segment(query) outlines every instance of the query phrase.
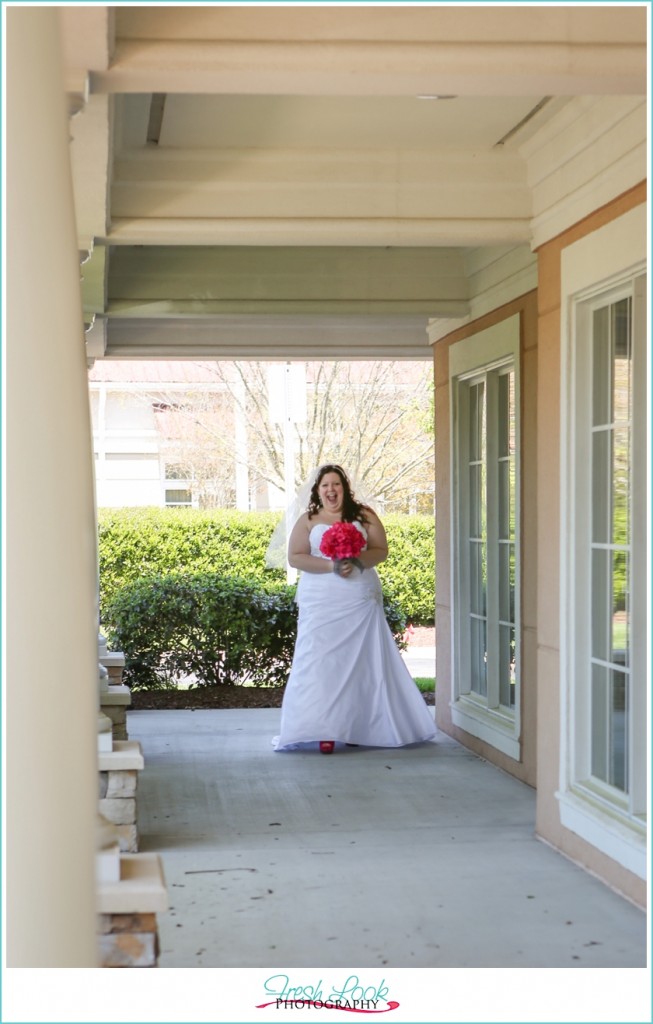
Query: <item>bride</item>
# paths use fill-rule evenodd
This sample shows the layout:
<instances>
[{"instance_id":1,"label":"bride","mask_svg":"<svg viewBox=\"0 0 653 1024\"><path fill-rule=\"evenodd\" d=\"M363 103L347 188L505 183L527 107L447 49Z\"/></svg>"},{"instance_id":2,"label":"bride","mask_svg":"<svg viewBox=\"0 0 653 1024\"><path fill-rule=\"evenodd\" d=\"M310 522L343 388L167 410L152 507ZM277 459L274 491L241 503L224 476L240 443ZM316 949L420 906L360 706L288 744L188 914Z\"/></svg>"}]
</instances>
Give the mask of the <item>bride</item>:
<instances>
[{"instance_id":1,"label":"bride","mask_svg":"<svg viewBox=\"0 0 653 1024\"><path fill-rule=\"evenodd\" d=\"M288 542L288 562L301 573L297 589L298 631L292 666L283 700L280 735L274 739L275 750L286 750L318 742L322 753L332 753L336 742L357 745L396 747L431 739L436 734L433 719L402 659L384 615L380 580L374 567L387 558L388 550L384 526L372 509L355 500L346 472L338 465L328 464L319 468L311 490L307 511L297 520ZM352 523L366 542L358 557L332 560L319 549L325 533L336 522Z\"/></svg>"}]
</instances>

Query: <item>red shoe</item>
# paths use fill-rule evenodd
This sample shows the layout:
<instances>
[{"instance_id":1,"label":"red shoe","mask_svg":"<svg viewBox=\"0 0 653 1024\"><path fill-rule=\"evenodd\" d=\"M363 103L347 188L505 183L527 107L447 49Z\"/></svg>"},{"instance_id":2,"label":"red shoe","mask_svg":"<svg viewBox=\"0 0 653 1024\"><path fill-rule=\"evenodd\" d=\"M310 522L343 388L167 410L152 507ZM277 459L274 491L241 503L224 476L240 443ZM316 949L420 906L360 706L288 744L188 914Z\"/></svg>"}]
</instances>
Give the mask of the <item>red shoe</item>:
<instances>
[{"instance_id":1,"label":"red shoe","mask_svg":"<svg viewBox=\"0 0 653 1024\"><path fill-rule=\"evenodd\" d=\"M335 744L334 741L320 741L319 746L320 752L324 754L329 754L333 753Z\"/></svg>"}]
</instances>

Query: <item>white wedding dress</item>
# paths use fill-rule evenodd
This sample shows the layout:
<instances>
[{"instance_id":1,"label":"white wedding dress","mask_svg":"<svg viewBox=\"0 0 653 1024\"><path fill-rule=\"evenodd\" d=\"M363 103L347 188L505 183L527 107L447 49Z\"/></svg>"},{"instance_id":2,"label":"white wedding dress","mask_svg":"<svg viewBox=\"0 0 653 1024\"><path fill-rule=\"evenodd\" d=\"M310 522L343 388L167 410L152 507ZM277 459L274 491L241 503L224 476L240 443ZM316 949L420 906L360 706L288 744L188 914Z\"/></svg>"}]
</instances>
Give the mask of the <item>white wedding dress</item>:
<instances>
[{"instance_id":1,"label":"white wedding dress","mask_svg":"<svg viewBox=\"0 0 653 1024\"><path fill-rule=\"evenodd\" d=\"M280 735L272 740L276 750L294 749L326 740L363 746L396 747L432 739L436 732L433 718L402 659L384 615L380 580L375 569L356 570L346 579L334 573L322 574L301 573L296 598L299 610L298 633L291 670L283 699ZM319 546L327 524L316 524L310 531L311 554L322 558ZM364 526L354 523L365 534Z\"/></svg>"}]
</instances>

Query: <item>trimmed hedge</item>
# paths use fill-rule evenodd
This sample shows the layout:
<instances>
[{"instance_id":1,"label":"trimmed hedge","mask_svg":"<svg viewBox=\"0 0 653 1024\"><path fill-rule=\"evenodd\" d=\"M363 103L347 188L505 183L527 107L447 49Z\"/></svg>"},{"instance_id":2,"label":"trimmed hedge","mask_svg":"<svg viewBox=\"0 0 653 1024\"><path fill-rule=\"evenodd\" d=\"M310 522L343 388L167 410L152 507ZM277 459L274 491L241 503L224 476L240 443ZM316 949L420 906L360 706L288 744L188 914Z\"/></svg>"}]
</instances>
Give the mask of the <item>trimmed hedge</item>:
<instances>
[{"instance_id":1,"label":"trimmed hedge","mask_svg":"<svg viewBox=\"0 0 653 1024\"><path fill-rule=\"evenodd\" d=\"M136 690L175 686L180 677L195 674L198 685L231 685L244 682L277 685L285 683L292 658L297 616L293 588L281 586L267 589L255 582L234 578L226 579L214 572L145 578L127 585L117 594L107 608L107 630L110 643L125 653L125 682Z\"/></svg>"},{"instance_id":2,"label":"trimmed hedge","mask_svg":"<svg viewBox=\"0 0 653 1024\"><path fill-rule=\"evenodd\" d=\"M124 679L133 689L151 689L176 686L180 678L194 674L198 686L235 685L248 682L257 685L284 685L290 669L296 636L297 620L294 586L262 584L255 581L224 577L216 572L145 578L127 585L109 603L106 613L108 638L111 644L124 652L126 661ZM398 607L384 597L384 611L399 647L406 647L403 638L406 621Z\"/></svg>"},{"instance_id":3,"label":"trimmed hedge","mask_svg":"<svg viewBox=\"0 0 653 1024\"><path fill-rule=\"evenodd\" d=\"M231 510L203 511L185 508L136 508L132 509L100 509L99 516L100 603L103 624L106 620L108 605L123 587L138 580L175 573L220 573L222 577L237 578L269 584L285 583L285 572L265 567L264 556L272 532L279 519L278 513L242 512ZM391 557L377 568L386 594L400 605L408 620L415 624L430 625L434 622L434 522L431 516L394 515L384 517Z\"/></svg>"},{"instance_id":4,"label":"trimmed hedge","mask_svg":"<svg viewBox=\"0 0 653 1024\"><path fill-rule=\"evenodd\" d=\"M433 516L423 515L389 514L382 518L388 539L389 558L377 567L383 590L399 605L409 621L415 625L433 625L435 610L435 524Z\"/></svg>"},{"instance_id":5,"label":"trimmed hedge","mask_svg":"<svg viewBox=\"0 0 653 1024\"><path fill-rule=\"evenodd\" d=\"M285 573L266 569L264 555L272 532L280 517L274 513L245 513L233 511L203 511L187 508L158 508L99 509L99 552L100 602L103 610L121 588L144 577L183 572L220 572L226 576L285 583Z\"/></svg>"}]
</instances>

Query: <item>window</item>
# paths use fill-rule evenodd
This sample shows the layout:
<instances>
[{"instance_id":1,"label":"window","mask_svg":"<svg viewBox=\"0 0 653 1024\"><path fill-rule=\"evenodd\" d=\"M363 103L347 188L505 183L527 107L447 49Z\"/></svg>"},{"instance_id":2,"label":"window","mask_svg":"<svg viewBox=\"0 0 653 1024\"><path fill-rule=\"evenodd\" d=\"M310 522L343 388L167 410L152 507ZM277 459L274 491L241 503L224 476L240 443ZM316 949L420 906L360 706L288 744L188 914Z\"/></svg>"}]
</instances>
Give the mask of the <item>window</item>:
<instances>
[{"instance_id":1,"label":"window","mask_svg":"<svg viewBox=\"0 0 653 1024\"><path fill-rule=\"evenodd\" d=\"M519 318L515 317L456 345L450 351L453 423L454 599L454 700L452 715L454 723L519 760L519 693L518 496Z\"/></svg>"},{"instance_id":2,"label":"window","mask_svg":"<svg viewBox=\"0 0 653 1024\"><path fill-rule=\"evenodd\" d=\"M192 499L192 492L187 489L165 489L165 506L190 506L193 504Z\"/></svg>"},{"instance_id":3,"label":"window","mask_svg":"<svg viewBox=\"0 0 653 1024\"><path fill-rule=\"evenodd\" d=\"M612 303L598 306L592 310L591 339L592 376L591 417L591 531L588 538L590 567L588 600L591 606L590 685L591 746L590 776L620 792L628 793L628 744L630 708L630 683L628 605L631 556L630 539L630 450L632 431L632 296L627 296Z\"/></svg>"},{"instance_id":4,"label":"window","mask_svg":"<svg viewBox=\"0 0 653 1024\"><path fill-rule=\"evenodd\" d=\"M562 824L641 877L646 875L645 825L647 800L646 689L647 600L646 481L646 331L645 276L631 261L637 252L637 223L630 214L569 248L563 266L563 359L563 467L561 576L562 750L559 798ZM582 275L583 257L593 276L586 280Z\"/></svg>"},{"instance_id":5,"label":"window","mask_svg":"<svg viewBox=\"0 0 653 1024\"><path fill-rule=\"evenodd\" d=\"M181 463L173 463L166 461L164 467L166 480L171 481L171 480L178 481L186 480L188 481L192 480L193 474L193 470L189 465Z\"/></svg>"},{"instance_id":6,"label":"window","mask_svg":"<svg viewBox=\"0 0 653 1024\"><path fill-rule=\"evenodd\" d=\"M163 495L165 506L188 506L197 507L197 502L193 496L194 476L192 468L189 464L178 462L172 462L165 459L161 465Z\"/></svg>"}]
</instances>

